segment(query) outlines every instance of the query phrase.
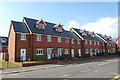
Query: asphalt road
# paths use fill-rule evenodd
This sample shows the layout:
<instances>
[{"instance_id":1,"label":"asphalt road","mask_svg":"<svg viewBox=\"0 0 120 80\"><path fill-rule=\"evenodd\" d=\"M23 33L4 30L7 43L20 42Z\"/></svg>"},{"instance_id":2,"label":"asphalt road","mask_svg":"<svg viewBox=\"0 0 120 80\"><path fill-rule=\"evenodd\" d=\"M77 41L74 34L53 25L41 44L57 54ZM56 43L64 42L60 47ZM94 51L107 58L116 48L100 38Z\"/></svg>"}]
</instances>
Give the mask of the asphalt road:
<instances>
[{"instance_id":1,"label":"asphalt road","mask_svg":"<svg viewBox=\"0 0 120 80\"><path fill-rule=\"evenodd\" d=\"M118 58L108 58L104 59L92 60L87 61L83 61L68 63L67 64L63 63L64 64L60 63L60 65L67 65L63 67L50 68L48 69L37 70L35 71L25 72L10 74L5 74L1 77L6 78L112 78L118 75Z\"/></svg>"}]
</instances>

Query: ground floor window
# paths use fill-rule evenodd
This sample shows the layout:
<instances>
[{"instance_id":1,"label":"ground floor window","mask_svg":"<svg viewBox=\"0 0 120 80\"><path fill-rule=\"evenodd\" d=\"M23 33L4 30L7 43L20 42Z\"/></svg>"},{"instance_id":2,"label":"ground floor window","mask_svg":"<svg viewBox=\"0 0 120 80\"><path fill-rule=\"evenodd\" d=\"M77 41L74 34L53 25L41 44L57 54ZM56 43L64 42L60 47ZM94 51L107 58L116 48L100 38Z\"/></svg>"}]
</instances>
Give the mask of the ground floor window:
<instances>
[{"instance_id":1,"label":"ground floor window","mask_svg":"<svg viewBox=\"0 0 120 80\"><path fill-rule=\"evenodd\" d=\"M79 56L81 57L81 49L78 49Z\"/></svg>"},{"instance_id":2,"label":"ground floor window","mask_svg":"<svg viewBox=\"0 0 120 80\"><path fill-rule=\"evenodd\" d=\"M64 54L69 54L68 49L65 49L64 52Z\"/></svg>"},{"instance_id":3,"label":"ground floor window","mask_svg":"<svg viewBox=\"0 0 120 80\"><path fill-rule=\"evenodd\" d=\"M89 50L88 49L84 49L86 50L86 54L90 53L89 52Z\"/></svg>"},{"instance_id":4,"label":"ground floor window","mask_svg":"<svg viewBox=\"0 0 120 80\"><path fill-rule=\"evenodd\" d=\"M36 49L36 55L43 55L43 49Z\"/></svg>"},{"instance_id":5,"label":"ground floor window","mask_svg":"<svg viewBox=\"0 0 120 80\"><path fill-rule=\"evenodd\" d=\"M71 49L71 57L74 57L74 49Z\"/></svg>"}]
</instances>

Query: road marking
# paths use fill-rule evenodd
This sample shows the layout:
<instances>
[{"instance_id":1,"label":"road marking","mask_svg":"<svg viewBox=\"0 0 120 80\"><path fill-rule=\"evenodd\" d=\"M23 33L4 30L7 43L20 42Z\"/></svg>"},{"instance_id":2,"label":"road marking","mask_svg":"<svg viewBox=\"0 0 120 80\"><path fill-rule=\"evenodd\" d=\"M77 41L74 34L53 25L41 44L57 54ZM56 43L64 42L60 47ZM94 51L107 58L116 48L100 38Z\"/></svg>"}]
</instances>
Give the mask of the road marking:
<instances>
[{"instance_id":1,"label":"road marking","mask_svg":"<svg viewBox=\"0 0 120 80\"><path fill-rule=\"evenodd\" d=\"M119 73L109 72L109 74L117 75Z\"/></svg>"},{"instance_id":2,"label":"road marking","mask_svg":"<svg viewBox=\"0 0 120 80\"><path fill-rule=\"evenodd\" d=\"M95 70L81 70L83 71L79 71L82 72L99 72Z\"/></svg>"},{"instance_id":3,"label":"road marking","mask_svg":"<svg viewBox=\"0 0 120 80\"><path fill-rule=\"evenodd\" d=\"M100 65L104 65L109 63L111 62L105 62L107 63L98 64Z\"/></svg>"},{"instance_id":4,"label":"road marking","mask_svg":"<svg viewBox=\"0 0 120 80\"><path fill-rule=\"evenodd\" d=\"M115 80L119 78L120 78L120 74L119 74L112 79L110 80Z\"/></svg>"},{"instance_id":5,"label":"road marking","mask_svg":"<svg viewBox=\"0 0 120 80\"><path fill-rule=\"evenodd\" d=\"M66 74L64 75L62 76L64 77L68 76L70 75Z\"/></svg>"}]
</instances>

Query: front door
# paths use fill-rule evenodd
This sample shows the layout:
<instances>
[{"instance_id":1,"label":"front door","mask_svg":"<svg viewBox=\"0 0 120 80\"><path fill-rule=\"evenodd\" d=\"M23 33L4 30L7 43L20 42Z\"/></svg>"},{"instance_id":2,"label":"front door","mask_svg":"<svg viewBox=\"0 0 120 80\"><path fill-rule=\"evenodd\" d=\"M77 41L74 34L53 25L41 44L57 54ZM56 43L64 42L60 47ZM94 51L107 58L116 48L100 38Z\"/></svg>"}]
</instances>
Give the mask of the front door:
<instances>
[{"instance_id":1,"label":"front door","mask_svg":"<svg viewBox=\"0 0 120 80\"><path fill-rule=\"evenodd\" d=\"M26 49L21 49L21 58L20 56L21 61L25 61L26 59Z\"/></svg>"},{"instance_id":2,"label":"front door","mask_svg":"<svg viewBox=\"0 0 120 80\"><path fill-rule=\"evenodd\" d=\"M71 57L74 57L74 49L71 49Z\"/></svg>"},{"instance_id":3,"label":"front door","mask_svg":"<svg viewBox=\"0 0 120 80\"><path fill-rule=\"evenodd\" d=\"M78 50L79 56L80 58L81 56L81 49Z\"/></svg>"},{"instance_id":4,"label":"front door","mask_svg":"<svg viewBox=\"0 0 120 80\"><path fill-rule=\"evenodd\" d=\"M52 53L52 49L51 48L47 48L47 59L51 59Z\"/></svg>"},{"instance_id":5,"label":"front door","mask_svg":"<svg viewBox=\"0 0 120 80\"><path fill-rule=\"evenodd\" d=\"M93 54L92 50L94 49L90 49L90 56L94 55Z\"/></svg>"},{"instance_id":6,"label":"front door","mask_svg":"<svg viewBox=\"0 0 120 80\"><path fill-rule=\"evenodd\" d=\"M0 53L0 60L3 60L3 53Z\"/></svg>"},{"instance_id":7,"label":"front door","mask_svg":"<svg viewBox=\"0 0 120 80\"><path fill-rule=\"evenodd\" d=\"M62 55L62 49L60 47L58 50L57 48L58 53L58 57L59 59Z\"/></svg>"}]
</instances>

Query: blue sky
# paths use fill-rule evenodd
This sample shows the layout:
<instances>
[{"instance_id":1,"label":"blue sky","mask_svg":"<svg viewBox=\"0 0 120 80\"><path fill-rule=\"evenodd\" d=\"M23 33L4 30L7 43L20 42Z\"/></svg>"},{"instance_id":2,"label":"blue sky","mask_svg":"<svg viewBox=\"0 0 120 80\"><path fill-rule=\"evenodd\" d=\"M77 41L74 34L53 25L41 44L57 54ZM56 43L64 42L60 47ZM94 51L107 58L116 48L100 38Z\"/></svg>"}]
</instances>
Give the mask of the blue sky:
<instances>
[{"instance_id":1,"label":"blue sky","mask_svg":"<svg viewBox=\"0 0 120 80\"><path fill-rule=\"evenodd\" d=\"M59 23L63 24L65 29L69 29L71 26L75 27L74 26L78 28L78 26L84 28L85 25L91 23L96 23L97 21L99 22L101 18L108 18L112 19L117 18L118 14L118 3L116 2L10 2L2 3L1 1L0 6L0 35L3 36L7 36L9 29L10 21L13 20L18 21L22 21L22 20L24 16L26 17L38 19L42 19L41 18L46 21L51 22L58 24ZM72 20L75 24L75 25L71 25L70 21L71 22ZM79 25L76 26L76 24L77 24ZM110 35L110 34L111 33L107 34Z\"/></svg>"}]
</instances>

